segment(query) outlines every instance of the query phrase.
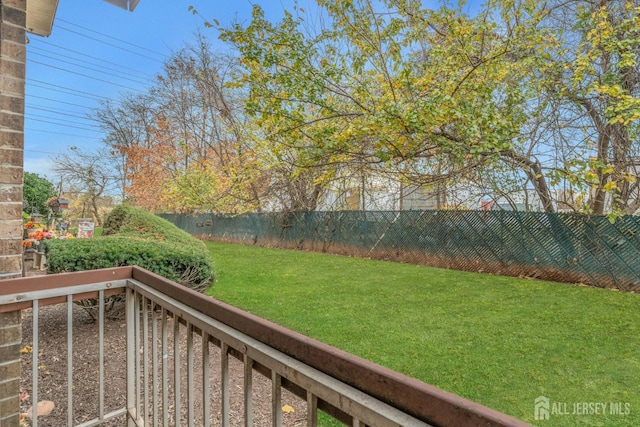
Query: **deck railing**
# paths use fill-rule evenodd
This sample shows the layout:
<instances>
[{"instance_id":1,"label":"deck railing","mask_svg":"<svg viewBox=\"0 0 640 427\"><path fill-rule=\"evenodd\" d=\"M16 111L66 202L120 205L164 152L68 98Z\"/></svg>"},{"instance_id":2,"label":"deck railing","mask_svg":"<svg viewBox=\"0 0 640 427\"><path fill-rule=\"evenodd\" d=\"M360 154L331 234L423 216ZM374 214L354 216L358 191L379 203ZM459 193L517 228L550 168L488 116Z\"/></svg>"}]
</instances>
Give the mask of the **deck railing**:
<instances>
[{"instance_id":1,"label":"deck railing","mask_svg":"<svg viewBox=\"0 0 640 427\"><path fill-rule=\"evenodd\" d=\"M298 425L317 426L320 411L351 426L526 426L521 421L362 359L198 293L137 267L123 267L111 269L10 280L0 282L0 312L28 309L32 317L31 383L27 388L34 403L39 399L40 356L48 351L39 345L41 331L48 326L39 322L40 308L52 304L66 304L67 375L66 424L72 426L124 425L131 427L151 426L272 425L283 426L283 391L300 398L306 420L298 420ZM97 327L96 403L84 402L94 393L78 394L74 387L74 345L73 320L78 308L74 302L93 300ZM105 354L105 303L113 298L119 298L125 306L126 354ZM119 408L105 404L105 364L107 360L126 369L126 400ZM262 374L270 384L266 399L271 399L267 418L254 419L254 374ZM80 405L95 411L78 422L76 407ZM241 380L231 374L230 366L240 361ZM37 427L39 418L35 412L31 424Z\"/></svg>"}]
</instances>

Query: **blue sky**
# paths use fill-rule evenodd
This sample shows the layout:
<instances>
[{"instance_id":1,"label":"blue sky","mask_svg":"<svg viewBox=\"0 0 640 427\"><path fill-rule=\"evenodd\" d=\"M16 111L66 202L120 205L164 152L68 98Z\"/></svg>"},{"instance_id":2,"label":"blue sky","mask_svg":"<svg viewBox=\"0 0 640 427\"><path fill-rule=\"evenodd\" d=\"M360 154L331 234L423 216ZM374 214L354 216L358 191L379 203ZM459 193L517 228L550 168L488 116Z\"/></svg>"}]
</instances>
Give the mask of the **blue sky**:
<instances>
[{"instance_id":1,"label":"blue sky","mask_svg":"<svg viewBox=\"0 0 640 427\"><path fill-rule=\"evenodd\" d=\"M199 30L208 37L215 50L224 51L229 48L217 40L216 30L204 28L202 17L193 15L188 9L191 4L208 20L216 19L223 25L236 19L241 22L250 19L251 3L259 4L264 8L269 18L278 19L285 8L290 9L294 0L141 0L134 12L129 12L99 0L60 0L51 37L30 36L27 48L27 69L25 123L25 170L55 180L55 174L52 170L53 159L58 155L72 152L70 147L77 147L85 151L93 151L99 147L103 135L88 117L101 99L117 99L122 92L143 92L150 86L154 76L162 70L163 63L171 54L194 40L194 34ZM312 9L313 0L298 0L299 5L308 10Z\"/></svg>"},{"instance_id":2,"label":"blue sky","mask_svg":"<svg viewBox=\"0 0 640 427\"><path fill-rule=\"evenodd\" d=\"M191 4L207 19L217 19L221 24L237 19L241 21L250 18L251 4L248 0L141 0L134 12L129 12L99 0L60 0L52 33L49 37L30 35L27 47L27 69L25 123L25 170L52 179L56 176L51 169L53 158L62 153L70 153L70 147L77 147L90 152L99 146L103 135L88 117L102 98L117 99L120 93L127 92L144 91L150 86L154 76L162 70L163 61L186 44L194 40L194 34L199 30L209 37L216 50L229 49L216 39L216 30L203 28L203 17L194 16L188 9ZM265 0L254 2L263 5L275 19L281 15L283 8L293 4L290 0Z\"/></svg>"}]
</instances>

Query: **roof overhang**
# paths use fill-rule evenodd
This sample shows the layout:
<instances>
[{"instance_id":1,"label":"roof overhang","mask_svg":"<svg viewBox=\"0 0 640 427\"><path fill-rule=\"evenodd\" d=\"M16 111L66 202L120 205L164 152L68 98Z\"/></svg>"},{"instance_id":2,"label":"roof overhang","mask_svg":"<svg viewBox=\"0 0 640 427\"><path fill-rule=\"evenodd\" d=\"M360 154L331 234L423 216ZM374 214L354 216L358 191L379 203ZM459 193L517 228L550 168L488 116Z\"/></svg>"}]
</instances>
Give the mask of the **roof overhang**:
<instances>
[{"instance_id":1,"label":"roof overhang","mask_svg":"<svg viewBox=\"0 0 640 427\"><path fill-rule=\"evenodd\" d=\"M26 27L28 32L42 36L49 36L52 30L54 19L58 5L59 0L27 0L26 5ZM138 4L140 0L104 0L109 3L129 11L133 11Z\"/></svg>"},{"instance_id":2,"label":"roof overhang","mask_svg":"<svg viewBox=\"0 0 640 427\"><path fill-rule=\"evenodd\" d=\"M139 2L141 0L104 0L107 2L121 8L129 11L133 11Z\"/></svg>"},{"instance_id":3,"label":"roof overhang","mask_svg":"<svg viewBox=\"0 0 640 427\"><path fill-rule=\"evenodd\" d=\"M28 32L42 36L49 36L51 33L54 19L58 4L58 0L27 0L26 5L26 28Z\"/></svg>"}]
</instances>

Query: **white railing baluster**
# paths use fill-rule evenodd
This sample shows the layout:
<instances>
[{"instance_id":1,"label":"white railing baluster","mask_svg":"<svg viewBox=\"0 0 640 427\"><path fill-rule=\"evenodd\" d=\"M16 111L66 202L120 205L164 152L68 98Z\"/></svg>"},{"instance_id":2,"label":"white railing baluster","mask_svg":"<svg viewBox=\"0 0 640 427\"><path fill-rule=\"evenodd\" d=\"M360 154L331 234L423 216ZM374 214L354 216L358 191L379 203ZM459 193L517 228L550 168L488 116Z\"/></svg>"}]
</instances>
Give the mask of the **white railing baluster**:
<instances>
[{"instance_id":1,"label":"white railing baluster","mask_svg":"<svg viewBox=\"0 0 640 427\"><path fill-rule=\"evenodd\" d=\"M187 385L188 415L188 427L194 427L194 394L195 396L194 387L194 359L193 336L193 326L189 323L187 323Z\"/></svg>"},{"instance_id":2,"label":"white railing baluster","mask_svg":"<svg viewBox=\"0 0 640 427\"><path fill-rule=\"evenodd\" d=\"M221 345L221 385L222 427L230 427L230 418L229 373L229 348L227 344L223 342Z\"/></svg>"},{"instance_id":3,"label":"white railing baluster","mask_svg":"<svg viewBox=\"0 0 640 427\"><path fill-rule=\"evenodd\" d=\"M203 406L203 427L210 427L210 365L210 359L209 336L206 332L202 332L202 364L203 388L202 392Z\"/></svg>"},{"instance_id":4,"label":"white railing baluster","mask_svg":"<svg viewBox=\"0 0 640 427\"><path fill-rule=\"evenodd\" d=\"M307 390L307 427L317 427L317 397L311 392Z\"/></svg>"},{"instance_id":5,"label":"white railing baluster","mask_svg":"<svg viewBox=\"0 0 640 427\"><path fill-rule=\"evenodd\" d=\"M68 295L67 298L67 396L68 400L67 404L68 426L73 427L73 295Z\"/></svg>"},{"instance_id":6,"label":"white railing baluster","mask_svg":"<svg viewBox=\"0 0 640 427\"><path fill-rule=\"evenodd\" d=\"M135 314L134 318L135 340L135 386L136 390L135 403L136 423L139 418L140 420L141 412L141 358L140 351L141 347L140 342L140 331L141 327L140 322L140 305L142 296L136 292L135 295Z\"/></svg>"},{"instance_id":7,"label":"white railing baluster","mask_svg":"<svg viewBox=\"0 0 640 427\"><path fill-rule=\"evenodd\" d=\"M105 315L104 308L105 303L104 290L100 290L98 299L99 309L98 329L99 339L98 341L99 345L99 414L99 420L104 420L104 413L105 409L104 404L104 332L104 319Z\"/></svg>"},{"instance_id":8,"label":"white railing baluster","mask_svg":"<svg viewBox=\"0 0 640 427\"><path fill-rule=\"evenodd\" d=\"M32 427L37 427L38 423L37 403L38 401L38 369L39 361L38 357L39 351L39 301L34 298L32 305L32 373Z\"/></svg>"},{"instance_id":9,"label":"white railing baluster","mask_svg":"<svg viewBox=\"0 0 640 427\"><path fill-rule=\"evenodd\" d=\"M253 416L252 393L252 386L253 360L249 356L245 354L244 357L244 418L245 422L244 423L245 427L253 427Z\"/></svg>"},{"instance_id":10,"label":"white railing baluster","mask_svg":"<svg viewBox=\"0 0 640 427\"><path fill-rule=\"evenodd\" d=\"M135 345L135 315L136 297L135 290L127 287L126 296L126 317L127 339L127 413L127 427L135 427L136 423L132 417L132 413L135 409L135 384L136 386L135 377L136 373L135 368L135 354L136 350Z\"/></svg>"},{"instance_id":11,"label":"white railing baluster","mask_svg":"<svg viewBox=\"0 0 640 427\"><path fill-rule=\"evenodd\" d=\"M161 327L162 331L162 396L163 418L163 426L168 427L169 423L168 400L169 402L168 383L168 329L167 320L168 314L166 309L164 306L161 313L162 319Z\"/></svg>"},{"instance_id":12,"label":"white railing baluster","mask_svg":"<svg viewBox=\"0 0 640 427\"><path fill-rule=\"evenodd\" d=\"M149 350L149 337L148 306L150 302L146 297L142 297L142 304L143 328L143 360L142 364L143 368L143 374L142 389L144 403L144 407L143 411L144 415L144 425L149 426L149 412L150 408L149 403Z\"/></svg>"},{"instance_id":13,"label":"white railing baluster","mask_svg":"<svg viewBox=\"0 0 640 427\"><path fill-rule=\"evenodd\" d=\"M152 417L152 426L155 427L158 425L158 413L159 409L158 392L158 340L157 327L158 313L155 307L155 303L152 306L152 344L153 342L152 351L152 406L153 410Z\"/></svg>"},{"instance_id":14,"label":"white railing baluster","mask_svg":"<svg viewBox=\"0 0 640 427\"><path fill-rule=\"evenodd\" d=\"M174 342L174 390L175 425L180 427L181 413L181 386L180 363L180 324L178 315L174 312L173 314L174 330L174 334L173 338Z\"/></svg>"},{"instance_id":15,"label":"white railing baluster","mask_svg":"<svg viewBox=\"0 0 640 427\"><path fill-rule=\"evenodd\" d=\"M275 427L282 427L282 415L281 392L281 376L274 371L271 372L272 390L272 425Z\"/></svg>"}]
</instances>

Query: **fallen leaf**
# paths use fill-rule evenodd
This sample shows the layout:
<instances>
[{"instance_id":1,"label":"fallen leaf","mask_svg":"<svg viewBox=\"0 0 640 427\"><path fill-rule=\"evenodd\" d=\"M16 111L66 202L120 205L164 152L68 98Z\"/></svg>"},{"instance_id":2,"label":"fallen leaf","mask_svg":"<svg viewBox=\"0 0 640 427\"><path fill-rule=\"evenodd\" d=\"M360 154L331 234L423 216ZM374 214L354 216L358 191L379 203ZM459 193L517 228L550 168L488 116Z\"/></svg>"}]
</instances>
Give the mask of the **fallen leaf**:
<instances>
[{"instance_id":1,"label":"fallen leaf","mask_svg":"<svg viewBox=\"0 0 640 427\"><path fill-rule=\"evenodd\" d=\"M36 412L38 416L44 416L48 415L52 412L55 407L54 402L50 401L39 401L36 407ZM33 407L31 407L27 410L26 415L27 417L32 418L33 414Z\"/></svg>"},{"instance_id":2,"label":"fallen leaf","mask_svg":"<svg viewBox=\"0 0 640 427\"><path fill-rule=\"evenodd\" d=\"M282 408L283 413L294 413L295 411L295 410L292 406L288 405L284 405Z\"/></svg>"},{"instance_id":3,"label":"fallen leaf","mask_svg":"<svg viewBox=\"0 0 640 427\"><path fill-rule=\"evenodd\" d=\"M25 346L19 351L23 354L27 354L32 352L32 346L26 345L28 346Z\"/></svg>"}]
</instances>

